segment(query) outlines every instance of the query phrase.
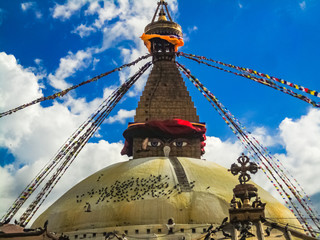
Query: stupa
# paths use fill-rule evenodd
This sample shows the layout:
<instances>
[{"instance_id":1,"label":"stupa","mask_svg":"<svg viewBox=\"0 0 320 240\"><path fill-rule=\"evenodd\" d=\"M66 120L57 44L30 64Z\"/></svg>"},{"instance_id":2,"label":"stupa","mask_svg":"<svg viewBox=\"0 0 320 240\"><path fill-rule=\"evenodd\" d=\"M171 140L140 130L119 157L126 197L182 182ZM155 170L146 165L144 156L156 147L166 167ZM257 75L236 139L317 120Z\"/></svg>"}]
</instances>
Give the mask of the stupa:
<instances>
[{"instance_id":1,"label":"stupa","mask_svg":"<svg viewBox=\"0 0 320 240\"><path fill-rule=\"evenodd\" d=\"M161 0L150 24L146 26L142 39L152 55L154 64L139 102L134 120L123 134L126 140L122 153L133 157L129 160L112 165L95 173L73 187L39 216L32 226L41 226L48 220L48 231L65 234L71 239L105 239L113 237L130 239L139 238L191 239L200 238L208 238L208 233L216 234L214 238L227 238L238 239L238 234L233 223L236 219L226 222L226 217L243 216L243 210L238 210L232 189L238 184L237 179L224 168L211 161L201 159L205 144L205 124L200 122L196 110L175 62L177 47L183 45L181 26L172 21L165 2ZM259 217L284 219L285 223L300 225L291 212L267 192L253 183L249 183L263 202L263 209L258 209ZM284 229L274 227L270 235L272 239L288 239ZM257 239L264 239L262 223L252 228ZM251 196L239 193L236 197L240 197L249 207ZM216 229L223 223L224 231L211 232ZM281 237L276 238L280 233Z\"/></svg>"}]
</instances>

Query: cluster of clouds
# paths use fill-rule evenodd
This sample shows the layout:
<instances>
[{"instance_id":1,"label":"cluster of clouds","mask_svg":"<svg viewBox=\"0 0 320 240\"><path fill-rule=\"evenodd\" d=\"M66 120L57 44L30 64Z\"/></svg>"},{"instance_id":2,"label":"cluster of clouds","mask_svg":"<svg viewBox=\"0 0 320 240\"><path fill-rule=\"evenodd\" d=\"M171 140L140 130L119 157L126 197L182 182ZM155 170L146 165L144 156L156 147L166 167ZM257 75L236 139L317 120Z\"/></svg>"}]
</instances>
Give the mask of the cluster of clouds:
<instances>
[{"instance_id":1,"label":"cluster of clouds","mask_svg":"<svg viewBox=\"0 0 320 240\"><path fill-rule=\"evenodd\" d=\"M93 16L94 20L90 23L85 22L75 27L71 34L78 34L82 39L98 32L102 33L101 46L89 46L85 49L79 49L76 53L70 52L61 58L57 68L54 72L48 74L38 69L25 67L19 64L15 56L0 52L0 112L4 111L43 96L44 78L49 79L48 84L59 91L69 86L68 78L73 76L76 72L90 68L99 63L98 54L106 50L110 47L123 40L130 40L133 44L127 48L119 48L119 52L123 62L129 62L145 54L146 50L142 42L137 38L143 31L142 27L148 24L153 14L156 1L144 0L135 1L121 0L116 4L112 1L105 1L101 2L86 0L69 0L64 4L56 4L52 9L52 18L67 22L81 11L87 16ZM97 98L89 102L85 99L73 96L65 96L61 102L54 101L50 107L35 105L5 118L0 119L0 148L6 149L14 156L15 162L0 165L0 214L4 213L28 182L35 176L79 125L97 108L103 98ZM308 193L312 194L320 191L320 186L315 183L319 178L320 164L318 158L320 151L320 142L316 140L320 135L320 110L310 109L307 114L298 119L284 119L279 126L277 135L270 136L264 127L254 129L253 134L268 146L281 146L287 151L276 155L298 180ZM114 163L128 159L119 154L124 144L120 142L111 143L101 139L96 143L88 143L76 160L49 197L42 210L51 204L72 186L84 178L102 168ZM238 157L243 151L242 146L232 138L225 141L213 136L208 136L205 159L216 162L228 168ZM135 115L135 110L120 109L115 115L109 118L106 122L110 124L117 122L124 123ZM146 78L135 84L135 89L130 92L128 96L133 96L142 91ZM31 2L21 3L21 10L26 11L37 9L37 5ZM139 65L131 69L120 73L121 82L138 69ZM266 182L264 177L256 179L258 183L271 191L271 187ZM173 14L177 11L177 0L169 1ZM108 96L116 86L104 89L104 97ZM41 59L35 59L36 64L41 65ZM197 27L193 27L190 31L196 31Z\"/></svg>"},{"instance_id":2,"label":"cluster of clouds","mask_svg":"<svg viewBox=\"0 0 320 240\"><path fill-rule=\"evenodd\" d=\"M46 107L36 105L1 119L0 138L0 147L8 149L15 158L15 162L0 167L0 178L1 206L0 210L2 214L23 188L42 168L71 134L86 118L100 101L96 100L96 104L69 97L62 103L54 102L52 106ZM320 110L310 108L307 114L298 119L284 119L279 126L278 134L270 136L265 128L260 127L253 130L254 136L268 147L279 145L286 149L285 153L275 155L298 180L308 193L312 194L320 191L320 187L316 182L320 165L318 158L320 151L320 144L317 140L320 135ZM76 183L100 169L117 162L127 160L127 157L121 156L120 152L123 146L122 142L111 143L102 139L95 143L89 143L83 150L52 193L43 208L44 209ZM0 110L18 105L22 102L27 102L42 95L42 86L40 77L33 73L31 69L25 68L18 63L14 56L0 53L0 81L1 85L0 92L1 100ZM206 150L204 157L207 161L213 161L227 168L234 162L243 151L241 144L232 138L225 141L213 136L208 136ZM125 124L125 119L134 117L135 111L121 110L106 122L112 123L119 121ZM267 184L265 177L261 174L255 180L268 190L272 191L272 186ZM8 92L14 93L15 98L9 97Z\"/></svg>"},{"instance_id":3,"label":"cluster of clouds","mask_svg":"<svg viewBox=\"0 0 320 240\"><path fill-rule=\"evenodd\" d=\"M61 57L56 70L48 74L41 59L34 59L38 68L23 67L15 57L4 52L0 52L0 112L5 111L43 96L43 90L47 84L57 90L65 89L71 85L69 80L76 72L95 67L99 62L99 54L105 51L110 47L115 47L120 41L130 40L133 44L126 48L122 47L118 49L120 57L125 62L130 62L143 55L147 52L141 40L137 38L143 31L143 27L148 24L152 16L157 1L135 1L121 0L117 3L110 1L68 0L65 4L55 4L51 10L52 18L63 21L67 24L69 20L81 11L87 16L93 17L93 22L89 24L86 20L74 29L70 34L78 34L80 38L88 37L96 32L102 33L101 45L97 46L88 46L84 49L80 49L75 52L69 51L65 56ZM111 86L103 90L103 96L89 101L74 94L66 96L60 101L53 101L53 105L46 107L37 104L1 120L0 137L0 148L7 150L15 158L13 163L1 162L0 173L0 183L1 200L0 214L4 213L25 186L40 170L56 152L64 142L98 106L117 86ZM45 207L50 204L69 188L85 177L110 164L125 160L125 157L120 156L120 152L123 146L122 142L110 143L104 140L100 140L96 143L89 143L79 155L73 166L62 179L49 198ZM134 116L135 110L121 109L105 122L111 124L117 122L123 123ZM37 18L41 18L42 14L36 2L25 2L20 5L22 12L33 12ZM124 81L142 65L138 65L120 74L120 84ZM130 92L128 96L134 96L143 89L145 78L135 85L135 89ZM176 0L170 2L171 10L176 11Z\"/></svg>"},{"instance_id":4,"label":"cluster of clouds","mask_svg":"<svg viewBox=\"0 0 320 240\"><path fill-rule=\"evenodd\" d=\"M81 11L86 16L95 18L91 23L86 21L75 27L72 33L77 34L82 38L86 38L98 32L103 34L100 46L90 47L88 49L80 50L83 53L87 53L88 57L83 59L88 63L93 56L107 50L111 47L116 47L119 42L130 40L133 44L129 47L125 48L122 46L118 49L123 62L130 62L148 53L142 41L136 36L140 36L144 30L143 28L148 24L153 17L156 1L145 0L137 1L121 0L116 3L112 1L68 0L65 4L56 4L52 10L52 14L53 18L63 21L68 21L75 15ZM120 83L123 83L127 78L135 73L146 61L142 62L128 69L123 70L120 74ZM133 90L128 95L133 96L141 92L146 80L146 75L143 75L135 85ZM177 0L169 1L169 6L173 14L177 12ZM59 65L63 68L63 62ZM79 55L76 52L74 56Z\"/></svg>"},{"instance_id":5,"label":"cluster of clouds","mask_svg":"<svg viewBox=\"0 0 320 240\"><path fill-rule=\"evenodd\" d=\"M43 15L39 9L36 2L24 2L22 3L21 4L21 8L23 12L25 12L32 11L35 15L36 18L40 19L44 16Z\"/></svg>"},{"instance_id":6,"label":"cluster of clouds","mask_svg":"<svg viewBox=\"0 0 320 240\"><path fill-rule=\"evenodd\" d=\"M96 108L102 100L97 98L90 102L87 102L83 99L75 99L71 97L66 97L65 101L61 103L54 101L52 106L44 107L38 104L1 119L0 138L0 147L9 151L14 157L15 161L9 164L3 163L0 169L0 188L2 205L0 212L3 213L10 205L26 185L40 170L50 159L62 145L65 141ZM18 63L14 56L1 52L0 55L0 95L1 101L0 110L1 112L25 102L29 102L34 99L43 96L41 78L34 73L33 74L32 69L25 68ZM59 195L64 192L72 185L82 179L107 165L125 159L118 155L122 147L122 142L114 143L110 143L104 140L100 140L96 143L89 143L80 155L78 159L73 165L73 167L59 185L54 196ZM111 118L110 122L122 121L126 118L132 116L131 111L126 112L121 111ZM105 95L110 94L105 91Z\"/></svg>"},{"instance_id":7,"label":"cluster of clouds","mask_svg":"<svg viewBox=\"0 0 320 240\"><path fill-rule=\"evenodd\" d=\"M272 152L274 159L280 161L279 167L284 170L285 174L295 182L292 177L294 177L306 193L310 196L320 192L320 187L317 183L319 180L320 162L318 157L320 153L320 142L317 140L320 135L320 110L313 108L309 108L307 114L303 115L297 119L285 118L280 124L275 135L270 135L266 128L262 127L255 128L252 132L253 136L268 149L278 149L281 153ZM216 137L207 137L206 154L203 156L209 161L213 161L229 169L231 164L236 162L237 159L244 150L240 142L232 139L224 141ZM282 199L264 174L260 170L259 174L253 176L254 181L267 190L280 200Z\"/></svg>"}]
</instances>

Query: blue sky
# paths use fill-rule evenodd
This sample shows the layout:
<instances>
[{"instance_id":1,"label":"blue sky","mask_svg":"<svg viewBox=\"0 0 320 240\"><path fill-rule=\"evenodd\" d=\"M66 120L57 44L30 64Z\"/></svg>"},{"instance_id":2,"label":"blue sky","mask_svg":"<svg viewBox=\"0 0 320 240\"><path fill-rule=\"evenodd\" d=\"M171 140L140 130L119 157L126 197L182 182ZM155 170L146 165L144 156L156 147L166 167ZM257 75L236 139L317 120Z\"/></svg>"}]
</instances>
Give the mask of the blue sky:
<instances>
[{"instance_id":1,"label":"blue sky","mask_svg":"<svg viewBox=\"0 0 320 240\"><path fill-rule=\"evenodd\" d=\"M154 13L157 0L121 1L60 0L56 1L0 1L0 110L4 111L44 95L48 95L107 71L147 53L139 37ZM185 45L180 51L205 56L228 63L253 69L316 90L320 90L320 83L318 79L320 48L319 14L320 2L315 0L251 1L231 1L203 0L196 3L190 0L178 1L168 1L174 20L181 25L184 33ZM268 146L300 180L311 194L319 193L320 187L309 179L319 179L320 166L316 156L320 153L320 112L304 102L285 94L246 79L195 63L179 57L178 61L186 65L244 125ZM61 99L29 108L0 120L0 170L5 183L0 186L1 194L6 205L1 212L8 207L25 183L49 160L66 139L90 114L111 91L135 71L136 67L120 74L116 73L89 85L80 88ZM123 101L113 111L111 120L106 121L80 157L76 173L71 171L65 178L71 185L59 188L53 195L48 204L74 184L95 171L112 163L127 159L119 156L123 132L134 114L146 78L145 76ZM202 121L207 123L208 147L206 158L228 167L242 151L228 127L202 95L186 79L186 83ZM93 155L97 157L89 166L85 158ZM271 190L262 180L262 185ZM110 158L107 162L106 155Z\"/></svg>"}]
</instances>

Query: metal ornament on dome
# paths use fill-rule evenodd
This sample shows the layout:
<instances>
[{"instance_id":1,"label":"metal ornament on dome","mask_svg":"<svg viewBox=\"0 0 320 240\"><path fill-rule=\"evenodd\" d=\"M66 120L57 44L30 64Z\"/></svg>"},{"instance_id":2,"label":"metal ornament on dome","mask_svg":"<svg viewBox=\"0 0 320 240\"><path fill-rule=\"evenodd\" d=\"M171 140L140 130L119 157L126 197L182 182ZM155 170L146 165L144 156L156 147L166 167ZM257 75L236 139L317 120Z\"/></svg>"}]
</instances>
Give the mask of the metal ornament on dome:
<instances>
[{"instance_id":1,"label":"metal ornament on dome","mask_svg":"<svg viewBox=\"0 0 320 240\"><path fill-rule=\"evenodd\" d=\"M257 173L257 172L259 168L256 163L250 162L249 161L250 159L242 153L242 155L237 159L238 163L240 163L241 166L238 165L234 163L232 164L230 169L228 170L234 175L236 175L240 173L239 178L239 180L240 184L244 184L250 180L251 178L249 174L246 172L249 172L253 174Z\"/></svg>"},{"instance_id":2,"label":"metal ornament on dome","mask_svg":"<svg viewBox=\"0 0 320 240\"><path fill-rule=\"evenodd\" d=\"M258 189L255 185L246 183L252 178L247 172L253 174L257 173L259 168L257 164L250 161L249 157L248 157L242 153L242 154L237 160L240 165L233 163L228 171L230 171L234 175L238 175L240 172L239 179L240 184L236 185L233 190L234 196L230 203L230 207L229 212L230 221L234 224L238 224L243 225L247 224L249 220L253 222L258 222L261 226L260 219L266 217L264 212L266 203L262 203L258 195ZM255 198L255 200L251 202L251 198ZM240 201L235 200L240 198Z\"/></svg>"}]
</instances>

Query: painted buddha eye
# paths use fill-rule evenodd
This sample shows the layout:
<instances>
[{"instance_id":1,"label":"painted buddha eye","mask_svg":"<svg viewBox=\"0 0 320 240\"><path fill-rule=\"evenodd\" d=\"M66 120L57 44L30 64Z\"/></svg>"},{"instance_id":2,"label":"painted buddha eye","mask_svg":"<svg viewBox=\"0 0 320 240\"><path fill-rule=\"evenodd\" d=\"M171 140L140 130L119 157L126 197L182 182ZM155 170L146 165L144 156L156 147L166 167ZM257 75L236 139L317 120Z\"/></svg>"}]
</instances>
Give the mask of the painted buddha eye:
<instances>
[{"instance_id":1,"label":"painted buddha eye","mask_svg":"<svg viewBox=\"0 0 320 240\"><path fill-rule=\"evenodd\" d=\"M187 142L183 141L174 141L173 144L174 146L179 147L183 147L187 145Z\"/></svg>"},{"instance_id":2,"label":"painted buddha eye","mask_svg":"<svg viewBox=\"0 0 320 240\"><path fill-rule=\"evenodd\" d=\"M161 145L161 142L158 140L150 140L152 141L148 141L148 146L155 147L157 147Z\"/></svg>"}]
</instances>

